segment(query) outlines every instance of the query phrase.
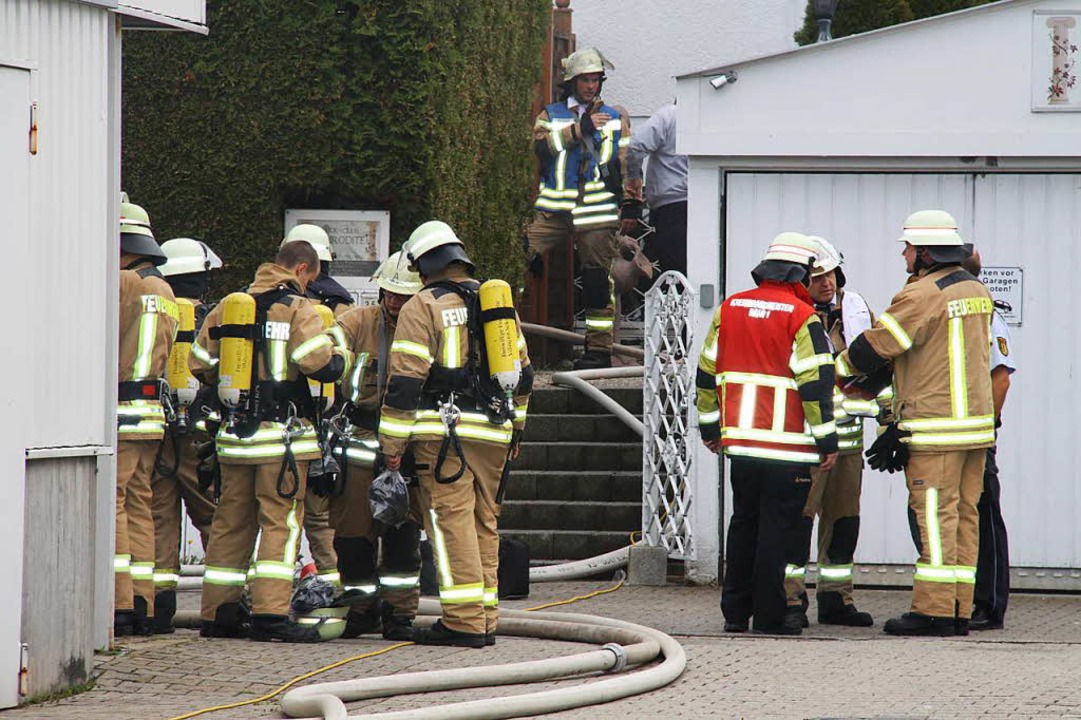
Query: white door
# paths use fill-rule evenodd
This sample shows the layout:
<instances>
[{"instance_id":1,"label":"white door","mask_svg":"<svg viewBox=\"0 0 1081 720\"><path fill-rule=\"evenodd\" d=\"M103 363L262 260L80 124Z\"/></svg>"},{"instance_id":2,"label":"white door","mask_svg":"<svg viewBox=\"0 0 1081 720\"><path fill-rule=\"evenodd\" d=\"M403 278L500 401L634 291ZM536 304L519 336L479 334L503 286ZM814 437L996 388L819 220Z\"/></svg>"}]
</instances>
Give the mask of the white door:
<instances>
[{"instance_id":1,"label":"white door","mask_svg":"<svg viewBox=\"0 0 1081 720\"><path fill-rule=\"evenodd\" d=\"M1045 572L1043 582L1057 588L1069 584L1076 588L1081 568L1081 534L1077 530L1078 513L1081 508L1081 448L1076 417L1081 401L1081 385L1077 378L1081 356L1081 320L1078 316L1081 263L1081 174L1032 174L1028 175L989 175L976 179L974 236L985 266L1018 267L1023 269L1022 307L1018 307L1021 325L1010 328L1018 372L1012 377L998 445L1003 511L1008 531L1012 567L1071 568L1073 572Z\"/></svg>"},{"instance_id":2,"label":"white door","mask_svg":"<svg viewBox=\"0 0 1081 720\"><path fill-rule=\"evenodd\" d=\"M971 236L973 185L972 175L924 174L820 174L728 173L725 196L726 220L724 239L726 295L753 287L750 271L757 264L773 236L785 229L819 235L832 241L844 255L848 286L860 293L878 315L906 281L905 264L900 255L902 247L897 241L905 217L915 210L941 207L955 215L965 238ZM907 520L907 494L903 476L868 471L864 475L861 508L861 531L856 562L910 565L915 557ZM726 483L725 516L731 515L731 495ZM873 437L872 422L866 430L868 443Z\"/></svg>"},{"instance_id":3,"label":"white door","mask_svg":"<svg viewBox=\"0 0 1081 720\"><path fill-rule=\"evenodd\" d=\"M7 388L0 395L0 476L3 480L4 501L0 503L0 547L4 548L7 559L4 582L0 584L0 708L18 704L20 653L25 499L25 448L22 425L17 419L25 415L27 399L17 378L25 377L25 355L10 351L0 353L0 377L8 378ZM3 218L5 266L16 272L28 262L29 254L27 248L32 239L29 221L29 194L30 160L28 140L30 113L30 74L28 70L0 66L0 169L0 218ZM5 318L4 333L9 339L23 341L28 338L23 313L15 312Z\"/></svg>"}]
</instances>

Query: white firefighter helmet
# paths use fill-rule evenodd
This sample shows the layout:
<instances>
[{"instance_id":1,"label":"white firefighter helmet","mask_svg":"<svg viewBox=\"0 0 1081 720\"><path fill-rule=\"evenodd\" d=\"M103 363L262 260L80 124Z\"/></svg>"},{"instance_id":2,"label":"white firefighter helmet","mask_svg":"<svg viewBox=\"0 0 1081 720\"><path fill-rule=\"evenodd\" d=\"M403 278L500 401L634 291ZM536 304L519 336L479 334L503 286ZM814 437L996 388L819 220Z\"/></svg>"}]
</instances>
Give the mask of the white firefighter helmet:
<instances>
[{"instance_id":1,"label":"white firefighter helmet","mask_svg":"<svg viewBox=\"0 0 1081 720\"><path fill-rule=\"evenodd\" d=\"M151 226L149 216L145 209L138 205L126 201L126 194L122 193L120 207L120 243L122 252L146 257L152 260L155 265L163 265L167 259L155 239Z\"/></svg>"},{"instance_id":2,"label":"white firefighter helmet","mask_svg":"<svg viewBox=\"0 0 1081 720\"><path fill-rule=\"evenodd\" d=\"M322 227L311 224L298 224L289 230L282 242L281 246L293 241L302 240L311 244L316 251L318 257L321 262L329 262L333 260L328 234Z\"/></svg>"},{"instance_id":3,"label":"white firefighter helmet","mask_svg":"<svg viewBox=\"0 0 1081 720\"><path fill-rule=\"evenodd\" d=\"M817 245L812 239L801 233L788 231L778 234L771 243L762 259L764 261L780 261L792 263L803 266L807 266L813 263L817 257Z\"/></svg>"},{"instance_id":4,"label":"white firefighter helmet","mask_svg":"<svg viewBox=\"0 0 1081 720\"><path fill-rule=\"evenodd\" d=\"M816 246L816 260L812 269L811 277L817 277L835 270L837 287L843 287L845 280L842 267L844 263L843 254L838 251L832 243L820 236L807 236Z\"/></svg>"},{"instance_id":5,"label":"white firefighter helmet","mask_svg":"<svg viewBox=\"0 0 1081 720\"><path fill-rule=\"evenodd\" d=\"M614 69L613 65L595 48L586 48L575 52L561 60L564 82L570 81L580 75L592 73L603 73L607 69Z\"/></svg>"},{"instance_id":6,"label":"white firefighter helmet","mask_svg":"<svg viewBox=\"0 0 1081 720\"><path fill-rule=\"evenodd\" d=\"M475 268L465 251L464 244L449 225L441 221L433 220L424 223L414 230L402 249L411 267L423 275L427 276L445 267L453 261L460 261L467 265L471 273Z\"/></svg>"},{"instance_id":7,"label":"white firefighter helmet","mask_svg":"<svg viewBox=\"0 0 1081 720\"><path fill-rule=\"evenodd\" d=\"M400 295L414 295L422 289L423 285L419 275L416 271L409 269L409 265L403 253L399 251L394 253L378 267L371 279L383 290Z\"/></svg>"},{"instance_id":8,"label":"white firefighter helmet","mask_svg":"<svg viewBox=\"0 0 1081 720\"><path fill-rule=\"evenodd\" d=\"M175 238L162 243L161 248L168 258L167 262L159 269L164 276L170 276L203 272L221 268L223 263L220 257L204 242L189 238Z\"/></svg>"},{"instance_id":9,"label":"white firefighter helmet","mask_svg":"<svg viewBox=\"0 0 1081 720\"><path fill-rule=\"evenodd\" d=\"M905 221L902 236L898 242L907 242L914 246L941 247L952 247L963 246L963 241L958 232L957 222L951 214L942 210L923 210L912 213Z\"/></svg>"}]
</instances>

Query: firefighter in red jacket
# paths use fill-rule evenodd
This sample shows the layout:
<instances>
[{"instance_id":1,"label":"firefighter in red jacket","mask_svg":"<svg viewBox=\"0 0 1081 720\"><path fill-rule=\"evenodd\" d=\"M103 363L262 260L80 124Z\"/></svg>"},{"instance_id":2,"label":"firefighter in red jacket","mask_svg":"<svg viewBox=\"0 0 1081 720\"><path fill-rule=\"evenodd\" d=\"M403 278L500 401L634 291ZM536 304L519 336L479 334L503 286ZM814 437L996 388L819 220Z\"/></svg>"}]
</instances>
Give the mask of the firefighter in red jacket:
<instances>
[{"instance_id":1,"label":"firefighter in red jacket","mask_svg":"<svg viewBox=\"0 0 1081 720\"><path fill-rule=\"evenodd\" d=\"M700 433L708 449L729 456L734 507L727 538L727 554L721 600L726 632L745 632L753 615L755 632L796 635L803 631L800 614L787 612L784 586L786 562L799 538L800 517L808 496L812 466L828 472L837 458L838 439L833 414L834 363L827 337L807 289L816 255L814 242L800 233L786 232L777 236L751 275L758 287L729 297L717 311L700 356L696 383Z\"/></svg>"}]
</instances>

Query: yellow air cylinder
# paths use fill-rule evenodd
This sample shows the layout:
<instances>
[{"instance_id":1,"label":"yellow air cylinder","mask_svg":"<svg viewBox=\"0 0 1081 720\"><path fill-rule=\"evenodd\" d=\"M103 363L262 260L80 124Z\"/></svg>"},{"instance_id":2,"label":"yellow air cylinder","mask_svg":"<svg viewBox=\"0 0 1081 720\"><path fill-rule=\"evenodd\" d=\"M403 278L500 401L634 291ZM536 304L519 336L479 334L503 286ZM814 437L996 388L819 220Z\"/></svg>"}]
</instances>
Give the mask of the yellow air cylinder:
<instances>
[{"instance_id":1,"label":"yellow air cylinder","mask_svg":"<svg viewBox=\"0 0 1081 720\"><path fill-rule=\"evenodd\" d=\"M320 383L317 381L309 379L308 381L311 394L313 398L325 398L325 407L333 406L335 394L335 387L334 383ZM329 330L335 323L335 317L333 311L328 307L322 304L313 306L323 323L324 330Z\"/></svg>"},{"instance_id":2,"label":"yellow air cylinder","mask_svg":"<svg viewBox=\"0 0 1081 720\"><path fill-rule=\"evenodd\" d=\"M179 297L176 301L179 317L178 333L169 357L166 370L166 378L171 390L175 393L179 407L189 407L194 401L200 384L189 369L188 361L194 339L195 323L195 306L190 300Z\"/></svg>"},{"instance_id":3,"label":"yellow air cylinder","mask_svg":"<svg viewBox=\"0 0 1081 720\"><path fill-rule=\"evenodd\" d=\"M490 280L481 285L479 292L482 324L489 368L492 379L510 396L519 383L521 372L521 365L517 348L517 334L511 289L507 282L500 280Z\"/></svg>"},{"instance_id":4,"label":"yellow air cylinder","mask_svg":"<svg viewBox=\"0 0 1081 720\"><path fill-rule=\"evenodd\" d=\"M238 337L223 337L221 340L219 370L218 395L223 405L232 410L239 406L244 395L251 390L253 351L253 339ZM222 325L255 325L256 305L254 298L246 293L236 292L229 295L223 300Z\"/></svg>"}]
</instances>

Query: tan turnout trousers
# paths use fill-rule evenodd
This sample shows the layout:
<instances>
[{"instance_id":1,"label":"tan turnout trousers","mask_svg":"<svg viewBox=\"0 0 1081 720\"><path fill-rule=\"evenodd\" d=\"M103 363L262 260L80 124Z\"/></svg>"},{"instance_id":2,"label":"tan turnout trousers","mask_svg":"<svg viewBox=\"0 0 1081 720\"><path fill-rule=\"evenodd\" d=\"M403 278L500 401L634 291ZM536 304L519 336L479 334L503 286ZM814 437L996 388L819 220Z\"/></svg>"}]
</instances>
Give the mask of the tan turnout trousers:
<instances>
[{"instance_id":1,"label":"tan turnout trousers","mask_svg":"<svg viewBox=\"0 0 1081 720\"><path fill-rule=\"evenodd\" d=\"M916 565L917 575L913 585L911 612L941 618L956 617L964 619L971 618L979 542L979 522L977 504L982 492L986 449L978 449L942 452L912 452L905 471L909 496L909 512L910 524L919 555Z\"/></svg>"},{"instance_id":2,"label":"tan turnout trousers","mask_svg":"<svg viewBox=\"0 0 1081 720\"><path fill-rule=\"evenodd\" d=\"M586 348L610 353L613 342L614 316L614 301L610 273L611 265L619 253L616 232L613 226L579 231L574 228L571 213L536 211L533 220L527 229L528 253L530 257L542 254L573 241L577 250L582 273L583 291L582 297L586 315Z\"/></svg>"},{"instance_id":3,"label":"tan turnout trousers","mask_svg":"<svg viewBox=\"0 0 1081 720\"><path fill-rule=\"evenodd\" d=\"M300 486L294 498L282 498L276 490L281 463L280 458L267 463L242 465L221 464L222 493L213 521L205 573L215 578L215 584L203 582L201 618L212 623L221 604L238 603L249 574L247 570L261 528L256 555L256 566L251 580L252 615L289 615L294 568L296 562L303 518L308 460L296 460L300 476Z\"/></svg>"},{"instance_id":4,"label":"tan turnout trousers","mask_svg":"<svg viewBox=\"0 0 1081 720\"><path fill-rule=\"evenodd\" d=\"M214 501L200 490L197 474L198 460L192 436L180 437L180 461L174 476L166 476L156 469L152 485L153 497L152 510L155 533L155 556L154 585L157 592L176 589L180 573L182 507L199 533L205 553L209 545L210 531L215 509ZM173 468L175 453L171 433L167 433L163 446L160 465L167 470Z\"/></svg>"},{"instance_id":5,"label":"tan turnout trousers","mask_svg":"<svg viewBox=\"0 0 1081 720\"><path fill-rule=\"evenodd\" d=\"M499 507L494 500L507 455L507 446L462 440L462 445L468 468L462 477L454 483L440 484L435 481L434 471L441 442L423 441L414 444L418 467L428 466L420 471L420 492L426 532L431 541L439 585L443 624L453 630L474 634L495 633L498 622L498 558L499 538L497 530ZM456 473L461 464L452 451L440 471L444 477Z\"/></svg>"},{"instance_id":6,"label":"tan turnout trousers","mask_svg":"<svg viewBox=\"0 0 1081 720\"><path fill-rule=\"evenodd\" d=\"M115 610L128 611L133 609L135 596L146 599L148 616L153 616L155 551L155 530L151 507L152 503L151 477L161 440L119 440L117 445L116 522L114 572Z\"/></svg>"},{"instance_id":7,"label":"tan turnout trousers","mask_svg":"<svg viewBox=\"0 0 1081 720\"><path fill-rule=\"evenodd\" d=\"M812 467L811 473L812 483L807 502L803 511L804 517L811 521L817 516L819 521L817 564L819 568L817 583L817 592L838 592L844 604L851 604L853 595L852 560L850 556L838 558L831 557L830 551L838 521L847 518L858 518L860 511L860 499L862 484L863 459L860 452L839 455L834 467L826 474ZM785 587L789 606L801 605L806 588L803 568L796 568L794 572L786 573ZM842 545L855 549L855 536ZM842 528L842 532L852 532L852 528Z\"/></svg>"},{"instance_id":8,"label":"tan turnout trousers","mask_svg":"<svg viewBox=\"0 0 1081 720\"><path fill-rule=\"evenodd\" d=\"M358 592L367 597L350 605L350 614L365 614L377 597L390 605L395 616L414 618L418 610L420 594L419 577L420 565L418 527L422 525L419 488L409 487L410 511L408 520L399 528L384 528L378 533L371 514L369 491L373 478L373 468L350 462L342 495L329 497L329 520L340 551L338 564L343 591Z\"/></svg>"},{"instance_id":9,"label":"tan turnout trousers","mask_svg":"<svg viewBox=\"0 0 1081 720\"><path fill-rule=\"evenodd\" d=\"M337 555L333 545L334 531L330 525L328 499L311 493L304 498L304 531L313 560L321 577L337 584L339 580L337 569Z\"/></svg>"}]
</instances>

